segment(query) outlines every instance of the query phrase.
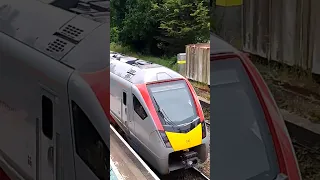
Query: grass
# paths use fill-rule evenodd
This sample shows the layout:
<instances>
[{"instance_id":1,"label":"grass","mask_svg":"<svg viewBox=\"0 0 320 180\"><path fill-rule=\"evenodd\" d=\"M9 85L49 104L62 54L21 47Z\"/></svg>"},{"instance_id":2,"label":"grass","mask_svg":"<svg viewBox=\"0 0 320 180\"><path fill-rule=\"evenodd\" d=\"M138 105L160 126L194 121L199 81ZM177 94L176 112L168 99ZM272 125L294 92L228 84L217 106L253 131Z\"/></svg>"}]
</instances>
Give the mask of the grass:
<instances>
[{"instance_id":1,"label":"grass","mask_svg":"<svg viewBox=\"0 0 320 180\"><path fill-rule=\"evenodd\" d=\"M154 63L159 64L166 67L171 69L175 71L178 71L178 65L176 62L176 57L169 57L171 58L165 57L155 57L150 55L146 55L139 53L135 52L128 47L125 47L115 43L111 43L110 48L110 50L116 52L124 54L130 56L138 58L144 60L149 61Z\"/></svg>"},{"instance_id":2,"label":"grass","mask_svg":"<svg viewBox=\"0 0 320 180\"><path fill-rule=\"evenodd\" d=\"M203 108L203 112L205 120L211 121L210 120L210 109L208 108Z\"/></svg>"},{"instance_id":3,"label":"grass","mask_svg":"<svg viewBox=\"0 0 320 180\"><path fill-rule=\"evenodd\" d=\"M199 82L193 81L194 80L189 80L192 85L194 88L198 96L199 96L209 101L210 101L210 89L207 84Z\"/></svg>"},{"instance_id":4,"label":"grass","mask_svg":"<svg viewBox=\"0 0 320 180\"><path fill-rule=\"evenodd\" d=\"M191 82L193 86L198 88L201 89L208 91L210 91L210 89L207 84L204 83L191 80L190 79L190 84Z\"/></svg>"}]
</instances>

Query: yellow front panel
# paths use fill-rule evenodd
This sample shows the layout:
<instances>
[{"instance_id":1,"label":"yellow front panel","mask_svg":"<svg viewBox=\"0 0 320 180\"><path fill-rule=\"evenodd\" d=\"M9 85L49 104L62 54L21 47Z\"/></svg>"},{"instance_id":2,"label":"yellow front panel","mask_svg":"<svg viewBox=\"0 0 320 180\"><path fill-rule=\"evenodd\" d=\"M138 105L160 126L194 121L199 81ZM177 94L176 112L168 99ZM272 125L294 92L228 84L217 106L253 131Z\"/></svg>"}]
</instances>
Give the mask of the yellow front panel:
<instances>
[{"instance_id":1,"label":"yellow front panel","mask_svg":"<svg viewBox=\"0 0 320 180\"><path fill-rule=\"evenodd\" d=\"M243 4L243 0L216 0L216 5L221 6L238 6Z\"/></svg>"},{"instance_id":2,"label":"yellow front panel","mask_svg":"<svg viewBox=\"0 0 320 180\"><path fill-rule=\"evenodd\" d=\"M202 142L202 127L200 123L199 125L189 132L187 133L180 133L170 132L166 132L166 134L169 140L174 151L184 150L201 144Z\"/></svg>"}]
</instances>

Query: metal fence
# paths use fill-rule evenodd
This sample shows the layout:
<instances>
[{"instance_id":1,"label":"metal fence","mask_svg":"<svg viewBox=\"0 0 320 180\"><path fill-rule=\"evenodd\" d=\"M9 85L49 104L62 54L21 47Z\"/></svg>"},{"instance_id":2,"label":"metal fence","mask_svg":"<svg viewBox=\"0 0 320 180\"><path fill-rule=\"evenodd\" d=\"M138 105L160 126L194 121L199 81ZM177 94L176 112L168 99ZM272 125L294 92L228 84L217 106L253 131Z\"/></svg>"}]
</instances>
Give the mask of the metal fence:
<instances>
[{"instance_id":1,"label":"metal fence","mask_svg":"<svg viewBox=\"0 0 320 180\"><path fill-rule=\"evenodd\" d=\"M185 72L185 76L190 79L195 81L204 83L210 85L210 45L209 43L205 43L203 44L197 44L187 45L186 48L186 55Z\"/></svg>"},{"instance_id":2,"label":"metal fence","mask_svg":"<svg viewBox=\"0 0 320 180\"><path fill-rule=\"evenodd\" d=\"M248 52L268 59L282 62L291 66L295 65L304 69L310 70L316 74L320 74L320 33L316 33L320 31L320 12L318 9L320 6L320 0L244 0L243 5L242 31L243 45L243 50Z\"/></svg>"}]
</instances>

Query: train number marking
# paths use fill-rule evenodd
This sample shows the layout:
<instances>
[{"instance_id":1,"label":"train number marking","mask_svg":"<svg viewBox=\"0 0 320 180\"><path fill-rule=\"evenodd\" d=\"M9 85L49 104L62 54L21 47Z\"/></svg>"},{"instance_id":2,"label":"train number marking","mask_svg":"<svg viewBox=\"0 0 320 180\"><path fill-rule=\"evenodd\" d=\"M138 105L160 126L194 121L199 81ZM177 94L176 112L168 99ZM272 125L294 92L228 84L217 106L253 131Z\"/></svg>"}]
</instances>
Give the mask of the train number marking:
<instances>
[{"instance_id":1,"label":"train number marking","mask_svg":"<svg viewBox=\"0 0 320 180\"><path fill-rule=\"evenodd\" d=\"M32 167L32 160L31 156L28 155L28 161L27 161L29 166Z\"/></svg>"}]
</instances>

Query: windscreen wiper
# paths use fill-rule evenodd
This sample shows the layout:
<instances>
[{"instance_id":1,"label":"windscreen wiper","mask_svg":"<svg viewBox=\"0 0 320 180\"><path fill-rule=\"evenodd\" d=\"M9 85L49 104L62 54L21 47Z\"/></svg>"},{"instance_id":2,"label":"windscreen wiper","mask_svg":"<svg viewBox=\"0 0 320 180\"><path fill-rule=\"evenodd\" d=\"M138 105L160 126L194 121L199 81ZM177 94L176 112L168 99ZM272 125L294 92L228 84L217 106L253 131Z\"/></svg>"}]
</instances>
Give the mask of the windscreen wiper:
<instances>
[{"instance_id":1,"label":"windscreen wiper","mask_svg":"<svg viewBox=\"0 0 320 180\"><path fill-rule=\"evenodd\" d=\"M171 126L174 130L174 126L175 124L171 121L169 120L171 119L166 118L164 114L162 109L160 107L155 98L153 96L154 103L155 101L157 111L162 117L167 124L171 125Z\"/></svg>"},{"instance_id":2,"label":"windscreen wiper","mask_svg":"<svg viewBox=\"0 0 320 180\"><path fill-rule=\"evenodd\" d=\"M162 112L165 116L166 119L167 119L167 121L171 122L171 124L172 124L176 126L176 124L169 118L163 109L161 109ZM178 129L180 129L178 128ZM179 131L180 131L180 130Z\"/></svg>"}]
</instances>

